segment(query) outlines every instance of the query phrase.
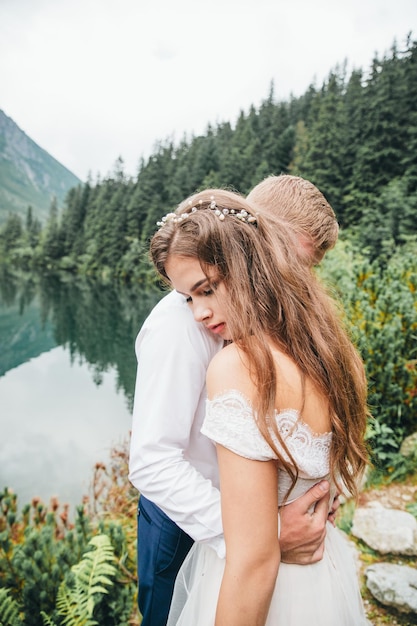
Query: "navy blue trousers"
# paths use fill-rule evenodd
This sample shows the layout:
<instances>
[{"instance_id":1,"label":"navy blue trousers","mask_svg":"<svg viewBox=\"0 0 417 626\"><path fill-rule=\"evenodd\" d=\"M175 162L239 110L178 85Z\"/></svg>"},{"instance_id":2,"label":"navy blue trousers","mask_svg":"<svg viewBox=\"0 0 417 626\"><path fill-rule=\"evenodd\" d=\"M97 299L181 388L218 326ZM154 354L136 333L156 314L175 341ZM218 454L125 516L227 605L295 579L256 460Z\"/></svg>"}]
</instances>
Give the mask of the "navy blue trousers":
<instances>
[{"instance_id":1,"label":"navy blue trousers","mask_svg":"<svg viewBox=\"0 0 417 626\"><path fill-rule=\"evenodd\" d=\"M176 575L193 543L192 539L161 511L158 507L143 496L140 496L138 511L138 536L137 547L139 588L138 593L138 604L142 619L141 626L166 626Z\"/></svg>"}]
</instances>

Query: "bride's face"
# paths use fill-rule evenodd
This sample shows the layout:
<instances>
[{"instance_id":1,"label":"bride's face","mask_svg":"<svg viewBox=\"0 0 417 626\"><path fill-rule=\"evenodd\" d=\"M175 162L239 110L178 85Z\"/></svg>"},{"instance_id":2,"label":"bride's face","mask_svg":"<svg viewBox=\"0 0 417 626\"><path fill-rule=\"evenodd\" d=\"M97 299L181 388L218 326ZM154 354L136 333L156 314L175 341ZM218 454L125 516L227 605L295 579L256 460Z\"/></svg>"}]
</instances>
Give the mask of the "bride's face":
<instances>
[{"instance_id":1,"label":"bride's face","mask_svg":"<svg viewBox=\"0 0 417 626\"><path fill-rule=\"evenodd\" d=\"M199 260L195 258L176 255L170 255L165 266L165 271L174 289L184 296L192 311L196 321L202 323L209 331L225 340L230 340L231 338L228 328L225 309L222 305L223 296L227 295L223 282L216 282L216 275L215 268L208 276L203 272Z\"/></svg>"}]
</instances>

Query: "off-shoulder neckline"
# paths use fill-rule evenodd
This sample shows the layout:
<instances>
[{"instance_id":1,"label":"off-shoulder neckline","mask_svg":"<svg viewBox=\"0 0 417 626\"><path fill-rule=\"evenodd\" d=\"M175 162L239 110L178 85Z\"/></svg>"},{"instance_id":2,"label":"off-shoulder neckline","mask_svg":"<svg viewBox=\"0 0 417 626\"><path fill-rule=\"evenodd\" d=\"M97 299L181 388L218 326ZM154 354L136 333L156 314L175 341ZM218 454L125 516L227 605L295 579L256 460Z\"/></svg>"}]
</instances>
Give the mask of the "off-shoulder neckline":
<instances>
[{"instance_id":1,"label":"off-shoulder neckline","mask_svg":"<svg viewBox=\"0 0 417 626\"><path fill-rule=\"evenodd\" d=\"M298 409L288 407L280 410L275 409L275 417L277 418L281 416L290 415L294 418L294 423L298 423L308 430L312 437L319 439L320 438L327 438L332 435L332 431L327 431L323 433L316 432L302 417ZM253 411L253 407L249 398L240 390L232 388L221 392L217 394L211 399L207 398L207 403L213 403L229 396L236 397L237 395L242 402L250 409Z\"/></svg>"}]
</instances>

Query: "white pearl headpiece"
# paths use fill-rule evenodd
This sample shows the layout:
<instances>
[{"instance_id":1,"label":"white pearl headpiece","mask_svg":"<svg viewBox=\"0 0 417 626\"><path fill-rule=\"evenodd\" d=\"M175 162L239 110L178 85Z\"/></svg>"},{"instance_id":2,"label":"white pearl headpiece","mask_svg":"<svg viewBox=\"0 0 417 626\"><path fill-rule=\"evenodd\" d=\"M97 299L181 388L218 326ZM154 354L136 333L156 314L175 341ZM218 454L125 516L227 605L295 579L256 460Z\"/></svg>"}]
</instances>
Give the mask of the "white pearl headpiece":
<instances>
[{"instance_id":1,"label":"white pearl headpiece","mask_svg":"<svg viewBox=\"0 0 417 626\"><path fill-rule=\"evenodd\" d=\"M250 224L256 224L257 220L255 217L243 209L239 211L232 209L225 208L221 209L217 207L214 197L211 195L209 209L214 211L215 215L218 216L219 220L223 222L227 215L231 215L244 222ZM193 206L191 200L189 202L190 207L189 211L179 214L172 212L165 215L157 224L160 228L169 223L178 223L183 221L200 208L204 201L200 200L197 206Z\"/></svg>"}]
</instances>

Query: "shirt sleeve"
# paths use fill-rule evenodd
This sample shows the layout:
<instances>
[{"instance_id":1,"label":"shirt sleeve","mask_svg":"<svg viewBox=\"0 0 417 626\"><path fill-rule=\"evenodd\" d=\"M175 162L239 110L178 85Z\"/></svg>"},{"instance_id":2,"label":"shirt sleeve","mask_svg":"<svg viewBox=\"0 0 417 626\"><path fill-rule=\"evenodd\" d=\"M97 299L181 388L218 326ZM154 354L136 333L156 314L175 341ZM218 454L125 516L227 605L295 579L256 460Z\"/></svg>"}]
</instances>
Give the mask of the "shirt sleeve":
<instances>
[{"instance_id":1,"label":"shirt sleeve","mask_svg":"<svg viewBox=\"0 0 417 626\"><path fill-rule=\"evenodd\" d=\"M195 321L189 309L185 304L178 306L162 307L160 311L151 314L138 336L136 343L136 350L138 365L132 425L129 470L129 479L140 492L154 503L195 540L209 542L220 554L224 549L223 544L219 490L213 486L212 481L201 474L186 457L191 436L201 436L199 424L196 435L195 413L199 403L204 402L206 369L217 349Z\"/></svg>"}]
</instances>

